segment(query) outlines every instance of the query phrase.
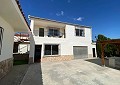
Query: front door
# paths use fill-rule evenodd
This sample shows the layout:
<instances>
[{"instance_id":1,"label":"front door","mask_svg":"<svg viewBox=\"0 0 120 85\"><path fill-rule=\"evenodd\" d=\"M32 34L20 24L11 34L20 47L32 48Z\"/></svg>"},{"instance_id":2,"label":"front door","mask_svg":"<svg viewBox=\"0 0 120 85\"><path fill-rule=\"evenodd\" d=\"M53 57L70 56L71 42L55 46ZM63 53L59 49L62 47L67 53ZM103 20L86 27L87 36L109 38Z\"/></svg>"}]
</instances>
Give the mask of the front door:
<instances>
[{"instance_id":1,"label":"front door","mask_svg":"<svg viewBox=\"0 0 120 85\"><path fill-rule=\"evenodd\" d=\"M35 45L35 53L34 58L34 62L40 62L41 56L41 51L42 45Z\"/></svg>"}]
</instances>

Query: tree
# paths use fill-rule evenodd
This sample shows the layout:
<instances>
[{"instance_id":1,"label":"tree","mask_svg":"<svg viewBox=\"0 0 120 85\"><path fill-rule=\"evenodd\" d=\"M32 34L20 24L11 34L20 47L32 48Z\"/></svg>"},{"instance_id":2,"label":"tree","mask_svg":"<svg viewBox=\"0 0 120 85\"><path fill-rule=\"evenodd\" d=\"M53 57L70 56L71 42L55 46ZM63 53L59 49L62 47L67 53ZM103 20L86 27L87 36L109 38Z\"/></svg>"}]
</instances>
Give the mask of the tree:
<instances>
[{"instance_id":1,"label":"tree","mask_svg":"<svg viewBox=\"0 0 120 85\"><path fill-rule=\"evenodd\" d=\"M108 57L111 57L116 55L117 47L115 45L111 44L107 44L104 49L104 55ZM108 38L105 36L101 34L100 33L97 37L97 41L110 40L110 38ZM96 45L97 53L98 57L101 57L101 44L97 43Z\"/></svg>"},{"instance_id":2,"label":"tree","mask_svg":"<svg viewBox=\"0 0 120 85\"><path fill-rule=\"evenodd\" d=\"M96 45L97 53L98 57L101 57L101 44L97 43ZM103 36L105 35L99 34L97 37L97 41L100 41L107 40L107 37Z\"/></svg>"}]
</instances>

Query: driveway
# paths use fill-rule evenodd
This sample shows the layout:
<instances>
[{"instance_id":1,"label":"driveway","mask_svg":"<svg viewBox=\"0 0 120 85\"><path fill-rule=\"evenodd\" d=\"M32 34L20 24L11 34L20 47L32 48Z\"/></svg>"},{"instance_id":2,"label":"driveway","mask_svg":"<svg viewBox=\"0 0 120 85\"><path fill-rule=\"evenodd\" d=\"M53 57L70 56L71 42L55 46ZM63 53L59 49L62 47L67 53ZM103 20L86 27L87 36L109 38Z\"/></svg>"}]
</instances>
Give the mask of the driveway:
<instances>
[{"instance_id":1,"label":"driveway","mask_svg":"<svg viewBox=\"0 0 120 85\"><path fill-rule=\"evenodd\" d=\"M79 59L77 60L66 61L58 62L46 62L45 64L45 62L41 64L42 72L43 85L120 85L120 71L118 70L117 70L110 68L106 67L102 67L96 64L86 61Z\"/></svg>"}]
</instances>

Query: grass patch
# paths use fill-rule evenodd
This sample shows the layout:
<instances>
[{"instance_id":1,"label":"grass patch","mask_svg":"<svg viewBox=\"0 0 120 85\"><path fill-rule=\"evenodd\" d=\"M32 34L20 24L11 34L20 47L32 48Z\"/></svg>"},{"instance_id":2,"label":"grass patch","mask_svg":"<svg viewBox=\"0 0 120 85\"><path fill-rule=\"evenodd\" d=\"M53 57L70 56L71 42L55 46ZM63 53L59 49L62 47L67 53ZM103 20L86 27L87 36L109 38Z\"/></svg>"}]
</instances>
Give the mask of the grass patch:
<instances>
[{"instance_id":1,"label":"grass patch","mask_svg":"<svg viewBox=\"0 0 120 85\"><path fill-rule=\"evenodd\" d=\"M14 61L13 65L17 65L28 64L28 60L14 60Z\"/></svg>"}]
</instances>

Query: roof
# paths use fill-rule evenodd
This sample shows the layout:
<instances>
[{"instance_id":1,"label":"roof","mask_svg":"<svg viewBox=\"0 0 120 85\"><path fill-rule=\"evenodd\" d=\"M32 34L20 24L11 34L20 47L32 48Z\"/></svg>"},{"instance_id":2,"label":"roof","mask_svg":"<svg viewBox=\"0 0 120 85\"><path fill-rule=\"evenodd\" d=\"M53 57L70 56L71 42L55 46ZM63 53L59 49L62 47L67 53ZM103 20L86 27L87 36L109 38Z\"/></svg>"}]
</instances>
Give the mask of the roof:
<instances>
[{"instance_id":1,"label":"roof","mask_svg":"<svg viewBox=\"0 0 120 85\"><path fill-rule=\"evenodd\" d=\"M89 28L93 28L91 26L87 26L76 24L65 22L53 20L44 18L37 17L29 15L28 14L28 18L31 19L36 19L48 21L59 23L71 25L76 26L84 27Z\"/></svg>"},{"instance_id":2,"label":"roof","mask_svg":"<svg viewBox=\"0 0 120 85\"><path fill-rule=\"evenodd\" d=\"M30 32L31 30L28 23L24 14L21 6L19 2L19 0L15 0L17 4L22 15L26 23L29 28Z\"/></svg>"}]
</instances>

